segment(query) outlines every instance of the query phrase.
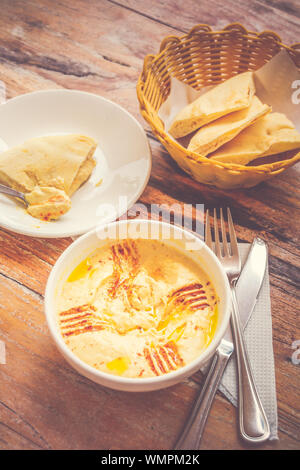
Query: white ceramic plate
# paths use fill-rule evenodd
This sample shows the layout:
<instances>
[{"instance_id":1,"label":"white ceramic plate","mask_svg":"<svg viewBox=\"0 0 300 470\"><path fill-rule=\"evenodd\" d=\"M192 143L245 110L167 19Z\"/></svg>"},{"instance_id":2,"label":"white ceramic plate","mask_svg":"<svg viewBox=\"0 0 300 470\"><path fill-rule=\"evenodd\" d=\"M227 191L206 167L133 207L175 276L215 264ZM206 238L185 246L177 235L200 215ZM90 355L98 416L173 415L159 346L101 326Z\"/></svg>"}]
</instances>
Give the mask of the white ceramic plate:
<instances>
[{"instance_id":1,"label":"white ceramic plate","mask_svg":"<svg viewBox=\"0 0 300 470\"><path fill-rule=\"evenodd\" d=\"M98 146L95 155L97 164L90 178L72 197L72 209L57 221L47 222L32 218L21 205L0 193L0 226L30 236L56 238L80 235L103 223L111 222L126 212L141 195L149 179L151 168L151 152L144 129L128 112L118 105L97 95L78 91L62 90L50 90L30 93L13 98L0 106L0 151L22 143L29 138L47 135L78 133L90 136L97 140Z\"/></svg>"}]
</instances>

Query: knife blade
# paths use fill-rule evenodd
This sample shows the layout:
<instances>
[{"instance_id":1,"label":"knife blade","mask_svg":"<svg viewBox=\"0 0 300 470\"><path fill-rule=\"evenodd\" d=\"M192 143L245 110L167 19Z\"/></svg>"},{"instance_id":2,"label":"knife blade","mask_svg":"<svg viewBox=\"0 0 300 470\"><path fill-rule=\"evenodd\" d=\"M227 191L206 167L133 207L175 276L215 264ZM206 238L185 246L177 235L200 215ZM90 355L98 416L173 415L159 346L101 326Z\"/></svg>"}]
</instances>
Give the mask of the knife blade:
<instances>
[{"instance_id":1,"label":"knife blade","mask_svg":"<svg viewBox=\"0 0 300 470\"><path fill-rule=\"evenodd\" d=\"M240 322L244 330L252 314L258 298L266 271L268 251L266 243L260 237L255 237L250 248L248 255L240 276L236 285L236 294L240 315ZM223 339L233 342L231 328L229 325Z\"/></svg>"},{"instance_id":2,"label":"knife blade","mask_svg":"<svg viewBox=\"0 0 300 470\"><path fill-rule=\"evenodd\" d=\"M208 374L202 389L197 399L183 431L174 448L177 450L199 449L200 443L206 422L214 397L219 385L228 362L234 350L234 346L231 331L231 327L229 326L211 362ZM236 295L240 311L240 318L242 327L244 329L253 311L258 298L266 271L267 261L267 244L261 239L256 237L253 241L244 266L236 286Z\"/></svg>"},{"instance_id":3,"label":"knife blade","mask_svg":"<svg viewBox=\"0 0 300 470\"><path fill-rule=\"evenodd\" d=\"M266 243L261 238L256 237L252 244L246 261L236 286L236 292L242 327L245 328L253 311L261 289L265 275L267 264L268 252Z\"/></svg>"}]
</instances>

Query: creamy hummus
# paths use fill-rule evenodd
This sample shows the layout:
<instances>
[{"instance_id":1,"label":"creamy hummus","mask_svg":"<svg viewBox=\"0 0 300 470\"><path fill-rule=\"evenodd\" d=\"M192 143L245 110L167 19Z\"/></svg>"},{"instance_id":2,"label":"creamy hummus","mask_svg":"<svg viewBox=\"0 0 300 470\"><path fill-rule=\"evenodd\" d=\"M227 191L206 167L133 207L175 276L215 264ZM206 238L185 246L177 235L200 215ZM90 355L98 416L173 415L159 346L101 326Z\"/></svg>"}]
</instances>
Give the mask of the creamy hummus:
<instances>
[{"instance_id":1,"label":"creamy hummus","mask_svg":"<svg viewBox=\"0 0 300 470\"><path fill-rule=\"evenodd\" d=\"M57 219L68 211L71 207L71 201L67 194L62 190L58 189L54 187L42 187L36 186L33 191L32 191L26 195L26 199L28 203L27 211L31 216L47 221Z\"/></svg>"},{"instance_id":2,"label":"creamy hummus","mask_svg":"<svg viewBox=\"0 0 300 470\"><path fill-rule=\"evenodd\" d=\"M77 266L64 284L58 300L58 321L62 338L75 355L91 366L102 371L127 377L149 377L161 375L177 369L197 358L210 342L214 333L217 320L217 300L215 290L204 271L189 257L178 250L159 241L138 239L122 241L100 248Z\"/></svg>"}]
</instances>

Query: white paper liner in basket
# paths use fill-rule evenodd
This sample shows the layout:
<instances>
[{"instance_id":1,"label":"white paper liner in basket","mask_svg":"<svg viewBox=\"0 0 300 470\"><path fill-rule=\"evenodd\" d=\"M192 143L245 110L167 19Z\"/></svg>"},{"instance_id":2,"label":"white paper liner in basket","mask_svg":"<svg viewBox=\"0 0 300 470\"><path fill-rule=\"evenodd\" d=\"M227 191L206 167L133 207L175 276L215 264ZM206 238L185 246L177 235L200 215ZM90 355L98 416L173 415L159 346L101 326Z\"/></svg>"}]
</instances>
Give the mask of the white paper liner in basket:
<instances>
[{"instance_id":1,"label":"white paper liner in basket","mask_svg":"<svg viewBox=\"0 0 300 470\"><path fill-rule=\"evenodd\" d=\"M296 129L300 132L300 104L292 97L296 94L295 87L295 83L300 81L300 73L286 51L282 50L269 61L254 73L254 77L256 89L256 94L262 102L271 106L273 112L280 112L285 114L293 123ZM168 131L177 113L187 105L206 92L213 87L207 87L197 90L171 76L171 88L169 96L158 111L158 115L163 122L166 130L170 138L175 141Z\"/></svg>"}]
</instances>

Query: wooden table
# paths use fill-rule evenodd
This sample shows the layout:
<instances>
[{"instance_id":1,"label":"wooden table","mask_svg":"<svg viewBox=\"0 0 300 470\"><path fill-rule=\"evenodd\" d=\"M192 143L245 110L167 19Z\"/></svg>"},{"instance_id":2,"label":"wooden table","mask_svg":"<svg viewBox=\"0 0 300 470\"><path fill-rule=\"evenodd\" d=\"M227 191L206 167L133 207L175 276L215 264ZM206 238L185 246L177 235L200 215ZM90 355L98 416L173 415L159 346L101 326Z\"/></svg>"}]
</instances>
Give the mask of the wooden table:
<instances>
[{"instance_id":1,"label":"wooden table","mask_svg":"<svg viewBox=\"0 0 300 470\"><path fill-rule=\"evenodd\" d=\"M264 449L294 449L299 447L299 366L292 364L292 341L300 339L299 319L296 307L299 211L297 183L299 179L299 167L292 167L282 175L252 189L236 191L222 191L194 182L178 168L151 133L139 113L135 87L145 54L157 51L161 41L166 35L186 32L197 23L207 23L217 30L232 22L240 22L250 29L260 31L267 29L276 30L287 44L299 41L299 11L296 0L289 0L283 3L276 0L229 1L215 0L164 0L118 0L56 0L0 0L0 79L6 83L8 98L35 90L54 88L77 89L97 93L122 105L140 121L146 130L153 153L153 168L149 184L140 199L141 203L205 203L208 207L229 205L232 209L240 241L250 242L257 233L268 241L270 253L269 264L271 280L273 331L279 418L279 441L263 445ZM31 238L0 229L0 337L6 344L7 363L0 366L0 449L171 449L203 380L200 374L167 390L143 394L132 394L113 391L97 385L78 374L66 363L50 338L43 311L43 295L48 275L57 258L70 243L71 239L48 240ZM236 410L221 394L217 394L207 424L202 444L202 449L242 449L246 446L239 440L236 425Z\"/></svg>"}]
</instances>

